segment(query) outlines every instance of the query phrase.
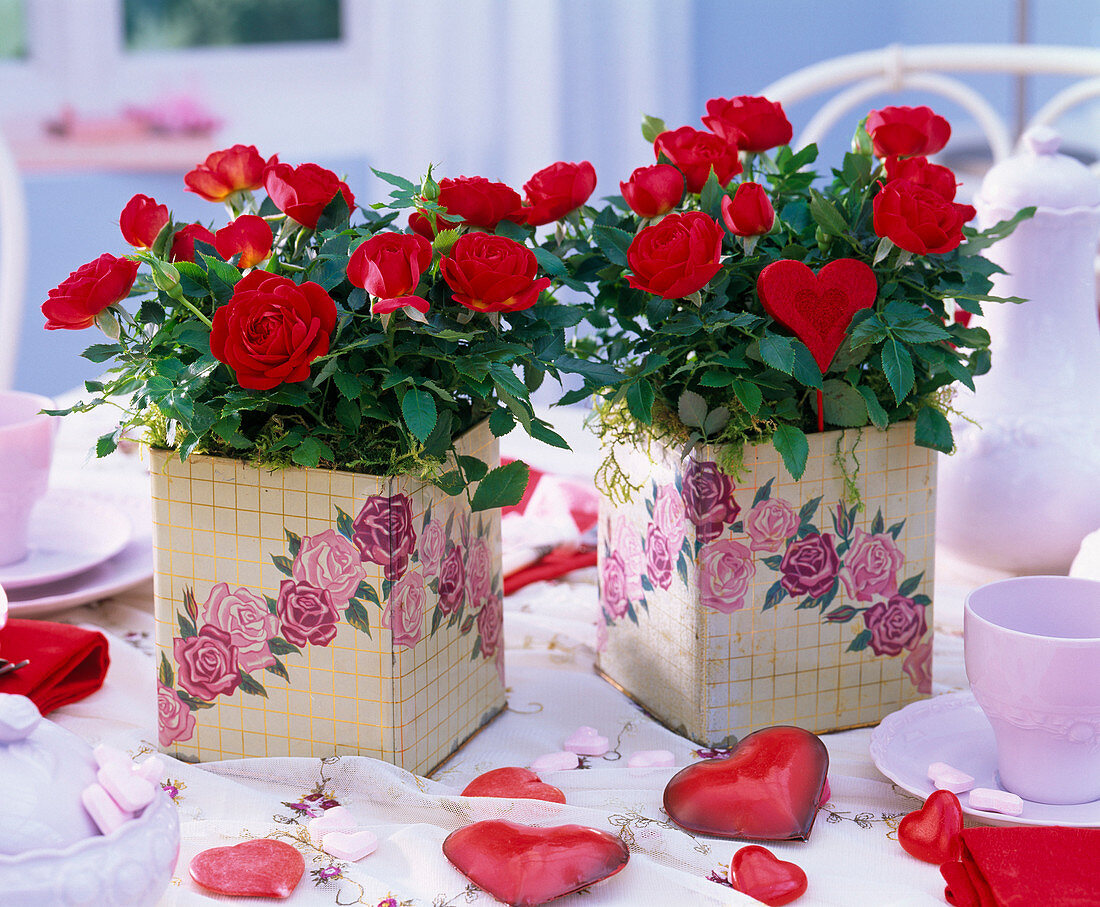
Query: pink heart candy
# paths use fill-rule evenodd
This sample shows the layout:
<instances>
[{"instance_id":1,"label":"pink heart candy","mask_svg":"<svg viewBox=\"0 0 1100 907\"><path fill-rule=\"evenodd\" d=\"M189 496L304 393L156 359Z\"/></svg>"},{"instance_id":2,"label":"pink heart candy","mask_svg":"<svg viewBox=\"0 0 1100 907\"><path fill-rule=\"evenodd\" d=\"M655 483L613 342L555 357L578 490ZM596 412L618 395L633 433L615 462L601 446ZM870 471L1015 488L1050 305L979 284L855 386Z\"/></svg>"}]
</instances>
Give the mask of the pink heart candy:
<instances>
[{"instance_id":1,"label":"pink heart candy","mask_svg":"<svg viewBox=\"0 0 1100 907\"><path fill-rule=\"evenodd\" d=\"M553 771L560 771L576 769L580 763L579 757L575 752L565 751L554 752L537 757L529 766L532 771L539 773Z\"/></svg>"},{"instance_id":2,"label":"pink heart candy","mask_svg":"<svg viewBox=\"0 0 1100 907\"><path fill-rule=\"evenodd\" d=\"M608 738L600 735L596 729L588 726L581 726L575 730L571 736L564 742L563 749L580 755L595 756L601 756L609 751L609 743Z\"/></svg>"},{"instance_id":3,"label":"pink heart candy","mask_svg":"<svg viewBox=\"0 0 1100 907\"><path fill-rule=\"evenodd\" d=\"M674 754L667 750L647 750L632 753L627 762L628 767L637 768L671 767L675 766L676 762Z\"/></svg>"},{"instance_id":4,"label":"pink heart candy","mask_svg":"<svg viewBox=\"0 0 1100 907\"><path fill-rule=\"evenodd\" d=\"M928 766L927 776L933 783L936 789L948 790L957 794L967 791L974 787L975 779L971 776L943 762L934 762Z\"/></svg>"},{"instance_id":5,"label":"pink heart candy","mask_svg":"<svg viewBox=\"0 0 1100 907\"><path fill-rule=\"evenodd\" d=\"M133 818L133 813L122 810L104 787L99 784L92 784L83 791L81 797L82 803L85 809L102 834L108 835Z\"/></svg>"},{"instance_id":6,"label":"pink heart candy","mask_svg":"<svg viewBox=\"0 0 1100 907\"><path fill-rule=\"evenodd\" d=\"M155 794L154 786L146 779L132 772L130 762L108 762L97 771L97 780L120 808L131 813L141 810L151 802Z\"/></svg>"},{"instance_id":7,"label":"pink heart candy","mask_svg":"<svg viewBox=\"0 0 1100 907\"><path fill-rule=\"evenodd\" d=\"M974 788L969 793L968 804L971 808L1016 816L1022 815L1023 810L1023 800L1017 795L1008 791L980 788Z\"/></svg>"},{"instance_id":8,"label":"pink heart candy","mask_svg":"<svg viewBox=\"0 0 1100 907\"><path fill-rule=\"evenodd\" d=\"M378 845L378 839L371 831L363 829L353 833L335 832L325 834L320 847L333 858L350 862L357 862L375 851Z\"/></svg>"},{"instance_id":9,"label":"pink heart candy","mask_svg":"<svg viewBox=\"0 0 1100 907\"><path fill-rule=\"evenodd\" d=\"M315 842L321 841L324 836L331 833L355 831L358 827L358 823L350 810L340 806L335 806L327 810L320 816L310 819L307 825L311 838Z\"/></svg>"},{"instance_id":10,"label":"pink heart candy","mask_svg":"<svg viewBox=\"0 0 1100 907\"><path fill-rule=\"evenodd\" d=\"M140 763L135 763L132 768L134 773L153 784L160 782L164 777L166 769L164 761L159 756L150 756Z\"/></svg>"},{"instance_id":11,"label":"pink heart candy","mask_svg":"<svg viewBox=\"0 0 1100 907\"><path fill-rule=\"evenodd\" d=\"M98 767L102 768L106 765L116 763L124 763L128 766L131 762L131 758L127 753L115 747L105 744L99 744L93 750L93 756Z\"/></svg>"}]
</instances>

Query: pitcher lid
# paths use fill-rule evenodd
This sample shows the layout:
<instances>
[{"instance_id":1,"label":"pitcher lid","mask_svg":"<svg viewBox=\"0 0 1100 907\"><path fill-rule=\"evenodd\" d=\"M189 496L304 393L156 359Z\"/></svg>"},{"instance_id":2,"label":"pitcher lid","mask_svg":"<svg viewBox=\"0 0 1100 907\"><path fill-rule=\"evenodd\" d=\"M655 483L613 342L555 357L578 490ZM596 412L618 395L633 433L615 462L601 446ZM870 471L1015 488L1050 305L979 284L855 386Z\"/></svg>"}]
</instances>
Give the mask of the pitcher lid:
<instances>
[{"instance_id":1,"label":"pitcher lid","mask_svg":"<svg viewBox=\"0 0 1100 907\"><path fill-rule=\"evenodd\" d=\"M1032 205L1051 209L1062 210L1100 205L1100 179L1077 159L1059 153L1062 137L1057 131L1047 126L1038 126L1027 131L1022 137L1016 154L992 167L985 176L976 200L978 207L993 207L1013 210Z\"/></svg>"}]
</instances>

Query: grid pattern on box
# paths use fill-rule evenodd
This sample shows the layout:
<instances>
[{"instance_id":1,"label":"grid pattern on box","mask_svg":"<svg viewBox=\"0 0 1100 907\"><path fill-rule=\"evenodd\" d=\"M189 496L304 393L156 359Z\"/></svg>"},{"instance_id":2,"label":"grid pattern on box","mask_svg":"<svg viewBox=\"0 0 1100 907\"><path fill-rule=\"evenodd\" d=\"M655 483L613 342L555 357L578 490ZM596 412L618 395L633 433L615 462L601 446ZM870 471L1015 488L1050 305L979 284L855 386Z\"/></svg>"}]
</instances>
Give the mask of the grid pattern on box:
<instances>
[{"instance_id":1,"label":"grid pattern on box","mask_svg":"<svg viewBox=\"0 0 1100 907\"><path fill-rule=\"evenodd\" d=\"M685 727L693 739L712 744L771 724L795 724L819 731L870 724L921 695L902 669L907 652L888 658L869 650L849 651L849 646L863 627L863 621L827 622L817 607L800 609L791 597L764 609L765 596L779 575L756 559L743 607L728 614L703 606L697 585L698 561L689 558L686 584L674 580L668 592L658 589L647 592L648 613L639 616L638 626L624 620L609 627L607 650L600 656L600 668L671 727ZM810 457L801 481L793 481L770 444L748 450L734 497L746 511L757 490L771 478L771 495L789 502L797 510L813 498L821 497L817 522L823 532L833 529L824 509L844 499L845 473L856 483L863 506L853 524L867 534L880 508L887 526L906 519L896 544L904 558L904 577L922 576L914 593L930 594L933 580L934 452L913 446L911 424L898 424L887 431L833 432L811 436ZM676 451L664 450L635 464L634 480L670 482L674 470L683 471ZM643 534L649 516L641 500L616 508L605 501L601 527L606 530L613 515L627 514ZM849 602L841 583L830 610ZM715 450L704 450L699 459L714 459ZM747 535L734 533L734 540L749 544ZM925 612L931 629L931 607Z\"/></svg>"},{"instance_id":2,"label":"grid pattern on box","mask_svg":"<svg viewBox=\"0 0 1100 907\"><path fill-rule=\"evenodd\" d=\"M238 690L215 698L213 707L194 710L195 734L170 748L177 756L201 761L246 756L361 754L384 759L423 773L436 765L503 703L503 685L491 660L470 661L470 640L445 622L429 637L429 627L437 596L426 586L420 638L414 649L394 645L379 605L369 611L370 636L341 618L336 635L328 645L304 645L280 658L291 682L268 670L255 672L265 695ZM429 506L448 516L460 499L406 479L390 479L324 470L286 469L266 472L226 458L194 457L183 464L174 456L153 452L156 639L160 651L178 675L173 649L186 589L194 593L202 621L202 606L215 583L247 588L275 600L286 577L272 557L289 557L287 532L303 537L336 528L337 507L353 518L369 495L407 493L412 503L412 520L416 526ZM488 429L466 436L474 455L496 456ZM364 561L365 582L377 590L384 606L382 566ZM499 552L499 519L482 518L492 551Z\"/></svg>"}]
</instances>

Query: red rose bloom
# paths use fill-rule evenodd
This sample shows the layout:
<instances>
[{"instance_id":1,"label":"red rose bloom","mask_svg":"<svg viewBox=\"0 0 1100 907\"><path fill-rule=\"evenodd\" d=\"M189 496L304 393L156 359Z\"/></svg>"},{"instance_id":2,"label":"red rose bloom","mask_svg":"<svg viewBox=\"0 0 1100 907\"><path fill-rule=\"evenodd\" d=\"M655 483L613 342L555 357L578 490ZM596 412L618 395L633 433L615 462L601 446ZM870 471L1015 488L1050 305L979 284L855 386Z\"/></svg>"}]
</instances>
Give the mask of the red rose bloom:
<instances>
[{"instance_id":1,"label":"red rose bloom","mask_svg":"<svg viewBox=\"0 0 1100 907\"><path fill-rule=\"evenodd\" d=\"M865 128L872 141L875 154L881 158L934 154L945 146L950 137L951 129L947 121L926 106L913 107L897 106L871 111L866 119Z\"/></svg>"},{"instance_id":2,"label":"red rose bloom","mask_svg":"<svg viewBox=\"0 0 1100 907\"><path fill-rule=\"evenodd\" d=\"M414 292L424 271L430 266L432 259L432 247L430 242L420 235L388 232L376 234L357 247L351 256L347 266L347 277L353 285L363 288L374 297L389 300L410 295Z\"/></svg>"},{"instance_id":3,"label":"red rose bloom","mask_svg":"<svg viewBox=\"0 0 1100 907\"><path fill-rule=\"evenodd\" d=\"M236 254L240 255L237 265L241 270L253 267L263 261L270 255L273 242L273 234L271 228L263 218L255 215L241 215L229 224L217 231L214 236L214 244L218 254L228 261Z\"/></svg>"},{"instance_id":4,"label":"red rose bloom","mask_svg":"<svg viewBox=\"0 0 1100 907\"><path fill-rule=\"evenodd\" d=\"M685 187L684 176L677 168L667 164L658 164L635 169L628 180L619 184L624 199L633 211L643 218L655 218L663 215L674 209L682 199Z\"/></svg>"},{"instance_id":5,"label":"red rose bloom","mask_svg":"<svg viewBox=\"0 0 1100 907\"><path fill-rule=\"evenodd\" d=\"M659 222L645 228L632 241L627 254L629 266L634 273L627 275L629 286L666 299L681 298L702 289L719 270L723 231L713 219L699 211L669 214Z\"/></svg>"},{"instance_id":6,"label":"red rose bloom","mask_svg":"<svg viewBox=\"0 0 1100 907\"><path fill-rule=\"evenodd\" d=\"M926 157L919 156L908 158L889 158L884 162L888 180L906 179L932 190L948 201L954 200L956 194L957 182L955 175L948 167L929 163Z\"/></svg>"},{"instance_id":7,"label":"red rose bloom","mask_svg":"<svg viewBox=\"0 0 1100 907\"><path fill-rule=\"evenodd\" d=\"M332 172L314 163L306 163L296 167L281 163L274 163L265 170L263 180L266 191L278 209L297 222L310 229L315 229L322 212L338 193L342 195L349 210L354 209L354 197L347 185Z\"/></svg>"},{"instance_id":8,"label":"red rose bloom","mask_svg":"<svg viewBox=\"0 0 1100 907\"><path fill-rule=\"evenodd\" d=\"M421 211L415 211L409 215L408 226L414 233L424 238L430 242L434 240L438 232L456 228L461 223L449 221L436 214L435 221L435 227L433 228L431 218Z\"/></svg>"},{"instance_id":9,"label":"red rose bloom","mask_svg":"<svg viewBox=\"0 0 1100 907\"><path fill-rule=\"evenodd\" d=\"M97 259L80 267L57 287L49 291L47 301L40 307L47 320L44 327L49 330L64 329L84 329L94 324L96 316L105 309L128 295L136 278L139 263L105 253Z\"/></svg>"},{"instance_id":10,"label":"red rose bloom","mask_svg":"<svg viewBox=\"0 0 1100 907\"><path fill-rule=\"evenodd\" d=\"M166 205L158 204L153 198L138 193L132 197L121 212L119 223L123 237L129 244L138 248L150 248L161 230L168 222L170 216Z\"/></svg>"},{"instance_id":11,"label":"red rose bloom","mask_svg":"<svg viewBox=\"0 0 1100 907\"><path fill-rule=\"evenodd\" d=\"M195 242L199 241L216 248L216 237L206 228L199 224L188 224L177 231L173 237L168 256L170 261L180 261L195 262Z\"/></svg>"},{"instance_id":12,"label":"red rose bloom","mask_svg":"<svg viewBox=\"0 0 1100 907\"><path fill-rule=\"evenodd\" d=\"M478 232L465 234L456 241L448 255L442 259L441 268L445 280L452 290L455 300L466 307L479 312L508 312L526 309L536 304L540 292L551 284L549 278L536 278L538 268L537 261L531 250L509 238Z\"/></svg>"},{"instance_id":13,"label":"red rose bloom","mask_svg":"<svg viewBox=\"0 0 1100 907\"><path fill-rule=\"evenodd\" d=\"M578 163L557 162L537 172L523 185L527 206L523 208L524 221L531 226L539 226L559 220L585 203L593 193L597 180L593 165L588 160Z\"/></svg>"},{"instance_id":14,"label":"red rose bloom","mask_svg":"<svg viewBox=\"0 0 1100 907\"><path fill-rule=\"evenodd\" d=\"M468 225L492 229L502 220L516 213L521 206L520 195L503 183L490 181L483 177L460 177L455 179L447 178L440 180L437 201L452 217Z\"/></svg>"},{"instance_id":15,"label":"red rose bloom","mask_svg":"<svg viewBox=\"0 0 1100 907\"><path fill-rule=\"evenodd\" d=\"M873 222L875 233L881 237L887 237L896 245L915 254L942 253L955 249L962 241L962 226L977 214L971 205L962 205L945 199L939 193L906 179L889 181L873 199Z\"/></svg>"},{"instance_id":16,"label":"red rose bloom","mask_svg":"<svg viewBox=\"0 0 1100 907\"><path fill-rule=\"evenodd\" d=\"M747 237L765 234L771 230L775 219L775 211L764 188L756 182L743 182L738 187L733 197L723 196L721 209L723 221L732 234Z\"/></svg>"},{"instance_id":17,"label":"red rose bloom","mask_svg":"<svg viewBox=\"0 0 1100 907\"><path fill-rule=\"evenodd\" d=\"M229 301L215 311L210 339L211 351L216 358L232 368L241 387L257 390L267 390L280 384L303 381L309 377L311 361L328 352L330 336L336 322L336 305L320 285L308 281L298 286L291 279L255 269L238 282Z\"/></svg>"},{"instance_id":18,"label":"red rose bloom","mask_svg":"<svg viewBox=\"0 0 1100 907\"><path fill-rule=\"evenodd\" d=\"M715 98L707 102L708 115L701 118L704 125L719 137L745 151L758 152L787 144L791 141L793 130L780 104L761 97L742 96L729 99Z\"/></svg>"},{"instance_id":19,"label":"red rose bloom","mask_svg":"<svg viewBox=\"0 0 1100 907\"><path fill-rule=\"evenodd\" d=\"M685 125L677 130L661 133L654 142L655 154L659 158L662 154L684 174L688 192L700 193L713 167L720 184L724 186L736 175L742 171L737 146L711 133L700 131Z\"/></svg>"},{"instance_id":20,"label":"red rose bloom","mask_svg":"<svg viewBox=\"0 0 1100 907\"><path fill-rule=\"evenodd\" d=\"M265 162L255 147L237 144L228 149L214 152L208 155L204 163L198 165L183 177L187 190L195 193L210 201L221 201L234 192L259 188L263 183L265 167L277 162L277 155Z\"/></svg>"}]
</instances>

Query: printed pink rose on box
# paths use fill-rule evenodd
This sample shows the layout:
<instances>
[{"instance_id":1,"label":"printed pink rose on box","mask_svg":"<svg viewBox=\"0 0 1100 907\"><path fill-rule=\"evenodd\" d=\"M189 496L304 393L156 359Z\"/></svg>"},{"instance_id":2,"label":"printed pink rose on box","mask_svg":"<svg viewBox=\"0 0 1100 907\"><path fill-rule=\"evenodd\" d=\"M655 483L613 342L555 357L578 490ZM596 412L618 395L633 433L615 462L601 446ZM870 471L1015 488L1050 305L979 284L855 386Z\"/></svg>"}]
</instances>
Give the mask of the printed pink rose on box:
<instances>
[{"instance_id":1,"label":"printed pink rose on box","mask_svg":"<svg viewBox=\"0 0 1100 907\"><path fill-rule=\"evenodd\" d=\"M466 573L468 602L471 608L481 607L488 599L491 593L492 573L492 555L487 541L482 538L476 538L471 541L467 551L467 560Z\"/></svg>"},{"instance_id":2,"label":"printed pink rose on box","mask_svg":"<svg viewBox=\"0 0 1100 907\"><path fill-rule=\"evenodd\" d=\"M646 556L641 538L627 517L620 515L615 521L612 529L611 540L612 551L618 554L622 564L624 575L624 592L628 601L640 601L644 595L642 576L646 568L645 564Z\"/></svg>"},{"instance_id":3,"label":"printed pink rose on box","mask_svg":"<svg viewBox=\"0 0 1100 907\"><path fill-rule=\"evenodd\" d=\"M686 510L683 498L673 483L658 487L654 503L653 521L665 537L672 552L679 552L686 534Z\"/></svg>"},{"instance_id":4,"label":"printed pink rose on box","mask_svg":"<svg viewBox=\"0 0 1100 907\"><path fill-rule=\"evenodd\" d=\"M779 498L768 498L753 506L744 519L744 527L751 540L749 548L753 551L777 552L799 529L799 517L791 504Z\"/></svg>"},{"instance_id":5,"label":"printed pink rose on box","mask_svg":"<svg viewBox=\"0 0 1100 907\"><path fill-rule=\"evenodd\" d=\"M465 575L466 571L464 553L461 546L455 545L447 553L441 566L438 587L439 602L437 606L444 615L449 615L456 611L463 602L466 590Z\"/></svg>"},{"instance_id":6,"label":"printed pink rose on box","mask_svg":"<svg viewBox=\"0 0 1100 907\"><path fill-rule=\"evenodd\" d=\"M173 653L178 666L178 681L183 690L201 700L210 702L218 695L228 695L234 692L241 682L238 650L233 644L229 633L211 625L204 625L195 636L173 639Z\"/></svg>"},{"instance_id":7,"label":"printed pink rose on box","mask_svg":"<svg viewBox=\"0 0 1100 907\"><path fill-rule=\"evenodd\" d=\"M840 574L849 596L861 601L871 601L877 597L889 598L898 592L897 572L904 563L904 555L897 547L892 536L886 533L869 533L856 526L851 546L845 557L844 568Z\"/></svg>"},{"instance_id":8,"label":"printed pink rose on box","mask_svg":"<svg viewBox=\"0 0 1100 907\"><path fill-rule=\"evenodd\" d=\"M327 529L317 534L301 538L299 550L291 567L294 581L327 591L334 606L338 609L345 607L367 575L357 546L333 529Z\"/></svg>"},{"instance_id":9,"label":"printed pink rose on box","mask_svg":"<svg viewBox=\"0 0 1100 907\"><path fill-rule=\"evenodd\" d=\"M868 644L877 655L899 655L903 649L913 650L927 630L924 607L903 596L895 595L887 602L879 602L863 612L863 620L871 635Z\"/></svg>"},{"instance_id":10,"label":"printed pink rose on box","mask_svg":"<svg viewBox=\"0 0 1100 907\"><path fill-rule=\"evenodd\" d=\"M780 566L782 588L792 595L807 595L815 598L825 595L833 586L839 567L839 562L831 535L813 532L789 544Z\"/></svg>"},{"instance_id":11,"label":"printed pink rose on box","mask_svg":"<svg viewBox=\"0 0 1100 907\"><path fill-rule=\"evenodd\" d=\"M195 728L195 719L189 707L181 701L175 689L158 682L157 692L158 725L159 729L158 736L161 747L167 747L176 741L192 739Z\"/></svg>"},{"instance_id":12,"label":"printed pink rose on box","mask_svg":"<svg viewBox=\"0 0 1100 907\"><path fill-rule=\"evenodd\" d=\"M423 575L415 569L406 573L392 585L382 617L382 625L390 629L394 646L412 647L421 639L426 600L426 593Z\"/></svg>"},{"instance_id":13,"label":"printed pink rose on box","mask_svg":"<svg viewBox=\"0 0 1100 907\"><path fill-rule=\"evenodd\" d=\"M283 629L283 635L290 642L299 646L311 645L328 646L336 636L340 615L327 590L317 588L304 583L297 583L292 580L281 581L276 607L277 614Z\"/></svg>"},{"instance_id":14,"label":"printed pink rose on box","mask_svg":"<svg viewBox=\"0 0 1100 907\"><path fill-rule=\"evenodd\" d=\"M446 548L447 538L444 524L438 520L429 520L422 530L419 542L419 552L420 560L426 576L435 576L439 574Z\"/></svg>"},{"instance_id":15,"label":"printed pink rose on box","mask_svg":"<svg viewBox=\"0 0 1100 907\"><path fill-rule=\"evenodd\" d=\"M690 460L684 470L683 483L683 497L687 516L696 527L696 540L704 544L718 538L723 532L726 524L735 522L740 512L740 507L734 499L734 484L731 478L720 470L716 462Z\"/></svg>"},{"instance_id":16,"label":"printed pink rose on box","mask_svg":"<svg viewBox=\"0 0 1100 907\"><path fill-rule=\"evenodd\" d=\"M650 523L647 528L646 539L646 567L649 580L656 587L667 590L671 584L674 567L676 552L670 549L670 545L667 539L655 523Z\"/></svg>"},{"instance_id":17,"label":"printed pink rose on box","mask_svg":"<svg viewBox=\"0 0 1100 907\"><path fill-rule=\"evenodd\" d=\"M397 580L407 569L409 559L416 545L416 534L412 524L411 502L407 495L401 493L392 496L378 495L370 496L353 522L353 540L361 554L362 559L384 566L386 579Z\"/></svg>"},{"instance_id":18,"label":"printed pink rose on box","mask_svg":"<svg viewBox=\"0 0 1100 907\"><path fill-rule=\"evenodd\" d=\"M481 639L481 655L487 659L493 656L497 651L501 641L503 618L502 598L494 595L489 597L484 607L478 612L477 619L478 629Z\"/></svg>"},{"instance_id":19,"label":"printed pink rose on box","mask_svg":"<svg viewBox=\"0 0 1100 907\"><path fill-rule=\"evenodd\" d=\"M699 587L701 604L724 613L731 613L743 609L756 568L751 550L739 542L728 540L710 542L701 549L699 557Z\"/></svg>"},{"instance_id":20,"label":"printed pink rose on box","mask_svg":"<svg viewBox=\"0 0 1100 907\"><path fill-rule=\"evenodd\" d=\"M247 673L274 665L275 658L268 648L268 640L280 634L279 621L270 612L264 599L243 587L231 592L226 583L217 583L212 589L203 607L204 623L228 633L238 653L238 666Z\"/></svg>"},{"instance_id":21,"label":"printed pink rose on box","mask_svg":"<svg viewBox=\"0 0 1100 907\"><path fill-rule=\"evenodd\" d=\"M932 656L933 648L931 634L927 638L914 647L903 663L903 669L919 692L926 695L930 694L932 690Z\"/></svg>"},{"instance_id":22,"label":"printed pink rose on box","mask_svg":"<svg viewBox=\"0 0 1100 907\"><path fill-rule=\"evenodd\" d=\"M616 551L603 558L600 574L600 593L604 608L614 621L627 614L629 602L627 594L627 584L626 571L621 557Z\"/></svg>"}]
</instances>

